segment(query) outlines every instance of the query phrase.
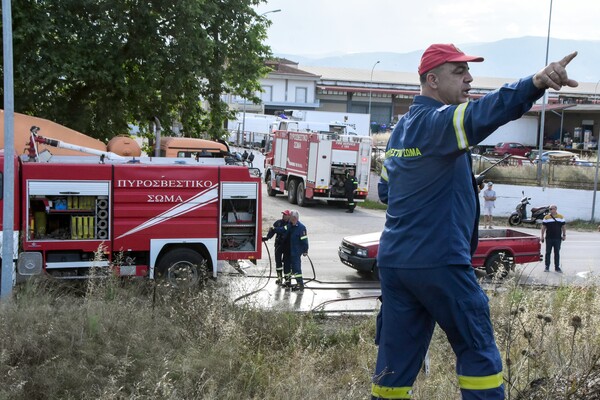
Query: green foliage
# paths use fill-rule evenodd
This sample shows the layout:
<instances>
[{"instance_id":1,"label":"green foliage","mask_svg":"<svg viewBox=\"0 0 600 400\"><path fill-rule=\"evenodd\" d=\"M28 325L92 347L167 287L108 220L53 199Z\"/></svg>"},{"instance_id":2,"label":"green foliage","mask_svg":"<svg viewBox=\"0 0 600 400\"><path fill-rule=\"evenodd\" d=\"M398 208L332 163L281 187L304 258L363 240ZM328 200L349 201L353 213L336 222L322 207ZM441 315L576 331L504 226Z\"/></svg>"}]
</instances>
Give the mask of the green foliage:
<instances>
[{"instance_id":1,"label":"green foliage","mask_svg":"<svg viewBox=\"0 0 600 400\"><path fill-rule=\"evenodd\" d=\"M364 202L357 203L359 207L360 207L367 209L387 210L387 205L380 202L366 199Z\"/></svg>"},{"instance_id":2,"label":"green foliage","mask_svg":"<svg viewBox=\"0 0 600 400\"><path fill-rule=\"evenodd\" d=\"M253 7L265 0L183 0L179 1L155 0L148 1L130 0L95 1L91 0L25 0L13 3L15 111L49 119L100 139L106 139L128 131L128 124L138 125L147 133L149 121L156 117L160 120L165 135L171 135L174 122L180 121L185 136L218 138L224 136L223 125L230 112L220 96L225 93L239 93L252 100L260 88L259 80L265 73L264 60L270 56L270 48L263 44L269 20L257 14Z\"/></svg>"}]
</instances>

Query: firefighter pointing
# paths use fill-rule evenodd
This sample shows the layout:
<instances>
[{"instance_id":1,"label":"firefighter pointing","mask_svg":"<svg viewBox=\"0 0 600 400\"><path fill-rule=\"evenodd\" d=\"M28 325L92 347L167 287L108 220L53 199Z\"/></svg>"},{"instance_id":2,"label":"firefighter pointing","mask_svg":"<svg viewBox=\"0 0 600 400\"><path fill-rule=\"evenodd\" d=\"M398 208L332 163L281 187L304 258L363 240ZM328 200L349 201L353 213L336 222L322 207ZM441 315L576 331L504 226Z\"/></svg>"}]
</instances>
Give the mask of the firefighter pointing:
<instances>
[{"instance_id":1,"label":"firefighter pointing","mask_svg":"<svg viewBox=\"0 0 600 400\"><path fill-rule=\"evenodd\" d=\"M421 95L416 97L408 112L398 122L389 140L379 186L379 198L388 205L385 227L381 237L377 261L381 281L382 303L378 320L376 338L379 348L372 388L372 398L395 399L411 399L413 385L426 354L436 323L444 330L456 355L456 370L462 399L504 399L502 361L494 339L487 296L478 284L471 266L471 257L477 247L479 212L476 182L472 173L469 147L478 144L499 127L522 116L549 87L558 90L563 86L577 86L577 82L568 78L566 66L578 53L572 53L560 61L551 63L534 75L504 86L476 100L469 101L472 78L467 62L481 62L484 58L466 55L452 44L433 44L423 53L419 68Z\"/></svg>"}]
</instances>

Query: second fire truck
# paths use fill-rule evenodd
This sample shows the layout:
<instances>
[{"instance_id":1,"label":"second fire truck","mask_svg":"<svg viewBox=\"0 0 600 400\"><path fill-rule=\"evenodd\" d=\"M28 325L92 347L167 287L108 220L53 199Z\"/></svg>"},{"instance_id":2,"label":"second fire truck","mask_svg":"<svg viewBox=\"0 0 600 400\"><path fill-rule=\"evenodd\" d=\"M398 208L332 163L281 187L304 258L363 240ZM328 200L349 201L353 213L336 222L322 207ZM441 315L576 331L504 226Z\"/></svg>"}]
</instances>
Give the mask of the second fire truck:
<instances>
[{"instance_id":1,"label":"second fire truck","mask_svg":"<svg viewBox=\"0 0 600 400\"><path fill-rule=\"evenodd\" d=\"M300 131L297 121L280 124L279 129L273 133L265 159L265 179L268 195L286 194L290 203L305 206L310 200L346 201L344 186L344 182L350 170L354 171L354 175L358 182L358 189L355 195L355 201L364 201L368 195L371 155L371 137L345 134L345 126L340 125L338 129L330 129L330 131Z\"/></svg>"}]
</instances>

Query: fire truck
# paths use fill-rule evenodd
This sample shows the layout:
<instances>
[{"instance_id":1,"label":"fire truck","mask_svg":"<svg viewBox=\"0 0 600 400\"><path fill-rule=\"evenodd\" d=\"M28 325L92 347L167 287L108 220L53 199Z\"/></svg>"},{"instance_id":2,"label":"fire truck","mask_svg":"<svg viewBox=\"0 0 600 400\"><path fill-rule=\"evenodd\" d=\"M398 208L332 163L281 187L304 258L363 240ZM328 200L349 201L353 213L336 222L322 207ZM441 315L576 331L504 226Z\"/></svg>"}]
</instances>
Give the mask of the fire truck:
<instances>
[{"instance_id":1,"label":"fire truck","mask_svg":"<svg viewBox=\"0 0 600 400\"><path fill-rule=\"evenodd\" d=\"M358 183L358 189L355 195L355 201L360 202L364 201L368 195L371 156L371 137L345 134L345 126L339 124L339 129L327 131L300 131L297 121L290 121L284 124L280 123L279 128L272 134L265 159L264 172L268 195L287 194L289 203L304 206L313 200L346 201L344 186L344 182L349 171L353 170Z\"/></svg>"},{"instance_id":2,"label":"fire truck","mask_svg":"<svg viewBox=\"0 0 600 400\"><path fill-rule=\"evenodd\" d=\"M83 279L99 272L111 272L121 276L145 276L151 278L164 278L175 286L190 286L203 283L210 275L216 279L219 261L256 260L261 258L261 184L260 171L241 164L238 157L231 163L231 157L153 158L122 157L110 152L84 148L40 136L33 127L29 153L12 157L0 151L0 164L13 161L15 170L14 205L14 227L16 271L17 281L44 273L61 279ZM54 156L37 152L34 142L86 152L96 156Z\"/></svg>"}]
</instances>

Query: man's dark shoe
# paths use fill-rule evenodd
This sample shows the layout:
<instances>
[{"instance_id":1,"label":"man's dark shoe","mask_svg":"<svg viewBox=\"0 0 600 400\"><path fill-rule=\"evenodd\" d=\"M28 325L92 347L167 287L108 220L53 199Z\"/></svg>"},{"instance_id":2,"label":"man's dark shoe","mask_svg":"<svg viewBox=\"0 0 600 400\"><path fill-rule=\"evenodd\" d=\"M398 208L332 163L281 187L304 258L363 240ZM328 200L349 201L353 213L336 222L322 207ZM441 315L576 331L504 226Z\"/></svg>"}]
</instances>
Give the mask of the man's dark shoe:
<instances>
[{"instance_id":1,"label":"man's dark shoe","mask_svg":"<svg viewBox=\"0 0 600 400\"><path fill-rule=\"evenodd\" d=\"M546 267L544 270L544 272L549 272L549 267Z\"/></svg>"},{"instance_id":2,"label":"man's dark shoe","mask_svg":"<svg viewBox=\"0 0 600 400\"><path fill-rule=\"evenodd\" d=\"M557 267L555 268L555 272L560 273L564 272L560 269L562 268Z\"/></svg>"},{"instance_id":3,"label":"man's dark shoe","mask_svg":"<svg viewBox=\"0 0 600 400\"><path fill-rule=\"evenodd\" d=\"M282 280L281 278L277 278L275 282L277 284L275 285L280 285L282 284Z\"/></svg>"},{"instance_id":4,"label":"man's dark shoe","mask_svg":"<svg viewBox=\"0 0 600 400\"><path fill-rule=\"evenodd\" d=\"M290 281L286 281L286 282L281 283L281 287L286 288L291 288L292 286L292 285Z\"/></svg>"},{"instance_id":5,"label":"man's dark shoe","mask_svg":"<svg viewBox=\"0 0 600 400\"><path fill-rule=\"evenodd\" d=\"M304 290L304 285L294 285L291 290L295 292L303 292Z\"/></svg>"},{"instance_id":6,"label":"man's dark shoe","mask_svg":"<svg viewBox=\"0 0 600 400\"><path fill-rule=\"evenodd\" d=\"M353 210L347 210L346 213L353 213Z\"/></svg>"}]
</instances>

